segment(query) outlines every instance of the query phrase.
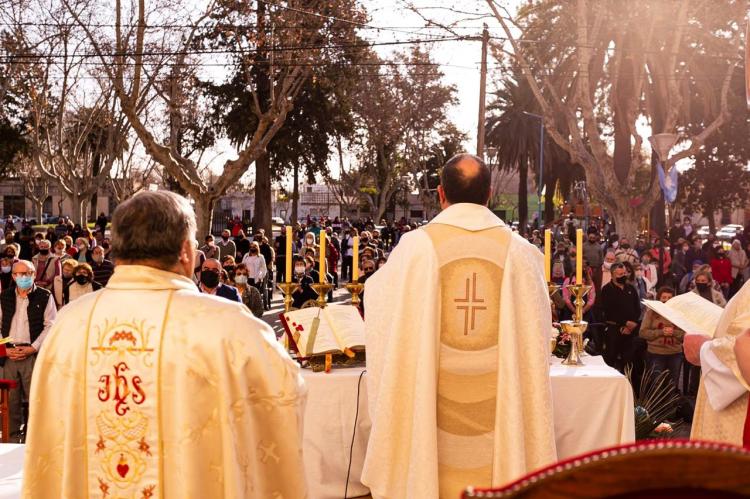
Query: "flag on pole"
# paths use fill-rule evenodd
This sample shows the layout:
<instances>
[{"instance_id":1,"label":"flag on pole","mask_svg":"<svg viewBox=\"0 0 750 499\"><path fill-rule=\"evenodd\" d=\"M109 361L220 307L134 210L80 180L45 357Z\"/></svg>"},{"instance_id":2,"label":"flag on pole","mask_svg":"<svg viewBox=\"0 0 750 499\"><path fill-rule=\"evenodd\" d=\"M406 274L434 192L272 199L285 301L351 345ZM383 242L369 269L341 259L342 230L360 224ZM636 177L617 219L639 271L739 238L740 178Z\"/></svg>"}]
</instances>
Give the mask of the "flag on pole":
<instances>
[{"instance_id":1,"label":"flag on pole","mask_svg":"<svg viewBox=\"0 0 750 499\"><path fill-rule=\"evenodd\" d=\"M676 166L672 166L668 174L665 173L661 163L657 165L660 186L664 194L665 201L670 204L675 202L678 190L678 172Z\"/></svg>"}]
</instances>

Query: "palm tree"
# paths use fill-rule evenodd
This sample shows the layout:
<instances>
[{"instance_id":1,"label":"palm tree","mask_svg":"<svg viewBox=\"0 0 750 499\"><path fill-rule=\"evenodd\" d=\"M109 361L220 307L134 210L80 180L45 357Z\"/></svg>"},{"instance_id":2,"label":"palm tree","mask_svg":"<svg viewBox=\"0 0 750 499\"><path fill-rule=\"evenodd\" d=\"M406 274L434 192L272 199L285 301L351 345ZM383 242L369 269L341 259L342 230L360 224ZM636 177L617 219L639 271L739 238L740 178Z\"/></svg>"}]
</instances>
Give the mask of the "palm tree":
<instances>
[{"instance_id":1,"label":"palm tree","mask_svg":"<svg viewBox=\"0 0 750 499\"><path fill-rule=\"evenodd\" d=\"M539 158L539 120L526 113L539 113L537 102L527 81L517 67L505 75L498 90L494 94L494 101L487 107L490 114L486 123L486 144L497 149L496 163L501 171L517 171L519 176L518 191L518 204L519 231L525 234L528 221L528 171L532 168L537 189L539 188L538 170ZM550 140L544 140L544 150L543 179L546 191L544 216L545 222L550 223L554 216L551 199L559 182L562 193L567 193L576 177L582 177L582 170L571 162L568 154Z\"/></svg>"}]
</instances>

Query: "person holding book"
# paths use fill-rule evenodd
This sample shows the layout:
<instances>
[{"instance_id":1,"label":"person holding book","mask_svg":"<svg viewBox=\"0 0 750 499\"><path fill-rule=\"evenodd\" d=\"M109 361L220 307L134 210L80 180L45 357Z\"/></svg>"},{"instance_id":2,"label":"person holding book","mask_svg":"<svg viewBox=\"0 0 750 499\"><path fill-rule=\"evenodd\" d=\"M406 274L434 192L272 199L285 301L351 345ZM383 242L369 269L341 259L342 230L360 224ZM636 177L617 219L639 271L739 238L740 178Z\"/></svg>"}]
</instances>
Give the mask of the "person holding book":
<instances>
[{"instance_id":1,"label":"person holding book","mask_svg":"<svg viewBox=\"0 0 750 499\"><path fill-rule=\"evenodd\" d=\"M701 379L691 431L691 439L697 439L728 443L734 445L750 447L750 405L750 385L743 374L747 372L747 332L750 327L750 283L746 283L725 307L714 333L713 337L688 331L684 339L684 350L687 360L697 366L701 366L703 373Z\"/></svg>"},{"instance_id":2,"label":"person holding book","mask_svg":"<svg viewBox=\"0 0 750 499\"><path fill-rule=\"evenodd\" d=\"M657 313L647 307L639 333L640 337L647 341L646 363L654 372L669 371L675 385L678 386L680 373L683 360L682 347L682 342L685 332ZM669 301L675 294L674 289L669 287L663 287L658 290L657 299L663 303Z\"/></svg>"}]
</instances>

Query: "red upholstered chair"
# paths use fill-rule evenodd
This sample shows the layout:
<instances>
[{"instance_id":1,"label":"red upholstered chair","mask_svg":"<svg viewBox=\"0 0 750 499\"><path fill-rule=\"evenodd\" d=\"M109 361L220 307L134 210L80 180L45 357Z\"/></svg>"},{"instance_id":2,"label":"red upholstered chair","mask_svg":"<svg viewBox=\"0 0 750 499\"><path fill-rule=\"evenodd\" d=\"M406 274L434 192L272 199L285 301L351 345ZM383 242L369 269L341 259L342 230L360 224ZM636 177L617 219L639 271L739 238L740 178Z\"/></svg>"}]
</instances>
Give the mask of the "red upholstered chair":
<instances>
[{"instance_id":1,"label":"red upholstered chair","mask_svg":"<svg viewBox=\"0 0 750 499\"><path fill-rule=\"evenodd\" d=\"M0 442L5 443L9 442L9 391L17 386L16 381L4 379L0 379L0 420L2 434L0 440Z\"/></svg>"},{"instance_id":2,"label":"red upholstered chair","mask_svg":"<svg viewBox=\"0 0 750 499\"><path fill-rule=\"evenodd\" d=\"M462 499L489 498L537 499L542 498L602 498L623 499L704 498L709 499L750 497L750 451L739 447L709 442L682 440L658 440L610 448L563 461L533 473L505 487L494 489L466 489Z\"/></svg>"}]
</instances>

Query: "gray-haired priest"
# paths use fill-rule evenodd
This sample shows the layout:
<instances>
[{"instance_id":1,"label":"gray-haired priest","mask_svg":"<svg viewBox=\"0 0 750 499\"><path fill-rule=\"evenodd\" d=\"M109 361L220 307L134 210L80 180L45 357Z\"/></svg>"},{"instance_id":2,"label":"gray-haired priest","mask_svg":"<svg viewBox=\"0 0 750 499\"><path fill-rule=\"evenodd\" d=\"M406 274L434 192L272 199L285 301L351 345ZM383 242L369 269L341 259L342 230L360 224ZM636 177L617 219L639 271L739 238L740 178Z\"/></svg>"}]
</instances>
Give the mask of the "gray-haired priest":
<instances>
[{"instance_id":1,"label":"gray-haired priest","mask_svg":"<svg viewBox=\"0 0 750 499\"><path fill-rule=\"evenodd\" d=\"M24 467L24 498L95 497L243 498L303 498L306 494L301 448L301 421L306 392L298 367L281 348L269 326L253 317L243 304L199 293L191 278L196 264L195 216L186 199L168 192L141 192L119 206L112 219L112 249L117 266L107 288L88 294L63 308L39 356L31 394L31 419Z\"/></svg>"}]
</instances>

